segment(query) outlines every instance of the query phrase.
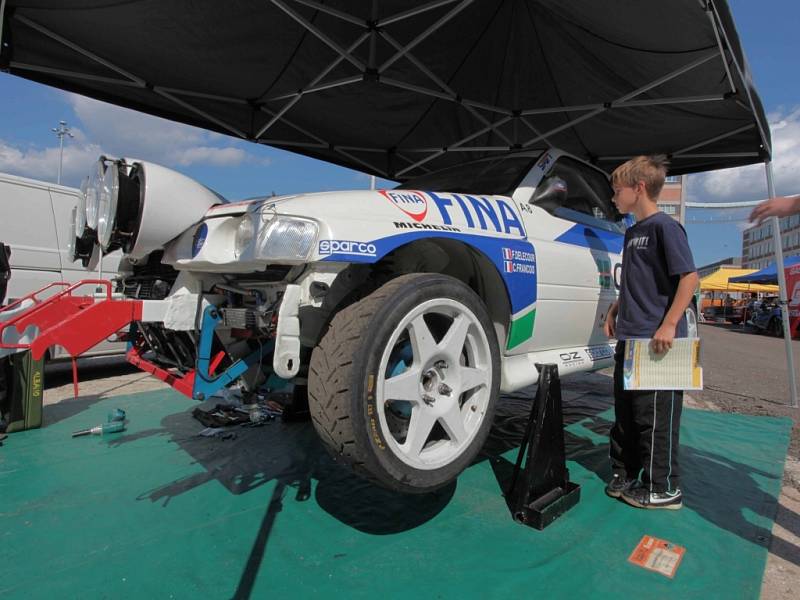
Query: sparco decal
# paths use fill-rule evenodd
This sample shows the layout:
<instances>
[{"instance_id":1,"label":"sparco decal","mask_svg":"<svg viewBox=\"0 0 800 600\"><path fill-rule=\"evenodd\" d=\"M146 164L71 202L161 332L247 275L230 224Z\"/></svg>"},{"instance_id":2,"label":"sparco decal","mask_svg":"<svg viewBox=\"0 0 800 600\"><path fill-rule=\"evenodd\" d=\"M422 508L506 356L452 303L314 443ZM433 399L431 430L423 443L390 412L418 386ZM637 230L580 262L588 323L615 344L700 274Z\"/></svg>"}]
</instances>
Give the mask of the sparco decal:
<instances>
[{"instance_id":1,"label":"sparco decal","mask_svg":"<svg viewBox=\"0 0 800 600\"><path fill-rule=\"evenodd\" d=\"M344 240L321 240L319 243L319 254L323 255L338 254L348 254L366 256L376 256L377 249L374 243Z\"/></svg>"},{"instance_id":2,"label":"sparco decal","mask_svg":"<svg viewBox=\"0 0 800 600\"><path fill-rule=\"evenodd\" d=\"M426 196L420 192L408 190L399 190L395 191L389 190L380 190L378 191L394 205L415 221L420 222L427 216L428 209L428 205Z\"/></svg>"}]
</instances>

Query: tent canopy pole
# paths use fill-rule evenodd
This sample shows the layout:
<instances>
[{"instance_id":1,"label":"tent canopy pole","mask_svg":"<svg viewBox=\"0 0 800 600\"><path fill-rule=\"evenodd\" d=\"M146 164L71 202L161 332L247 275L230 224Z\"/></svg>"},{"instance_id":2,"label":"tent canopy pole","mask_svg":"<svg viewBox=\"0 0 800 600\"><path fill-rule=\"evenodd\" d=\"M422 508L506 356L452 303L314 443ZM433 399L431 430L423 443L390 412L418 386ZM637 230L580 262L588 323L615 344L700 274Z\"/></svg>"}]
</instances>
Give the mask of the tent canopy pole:
<instances>
[{"instance_id":1,"label":"tent canopy pole","mask_svg":"<svg viewBox=\"0 0 800 600\"><path fill-rule=\"evenodd\" d=\"M792 408L798 408L798 401L793 352L791 341L791 331L789 325L787 286L785 275L779 217L771 217L770 221L773 227L773 238L778 282L779 286L779 302L781 313L786 352L787 366L791 403ZM765 163L769 199L776 197L771 163L768 159Z\"/></svg>"}]
</instances>

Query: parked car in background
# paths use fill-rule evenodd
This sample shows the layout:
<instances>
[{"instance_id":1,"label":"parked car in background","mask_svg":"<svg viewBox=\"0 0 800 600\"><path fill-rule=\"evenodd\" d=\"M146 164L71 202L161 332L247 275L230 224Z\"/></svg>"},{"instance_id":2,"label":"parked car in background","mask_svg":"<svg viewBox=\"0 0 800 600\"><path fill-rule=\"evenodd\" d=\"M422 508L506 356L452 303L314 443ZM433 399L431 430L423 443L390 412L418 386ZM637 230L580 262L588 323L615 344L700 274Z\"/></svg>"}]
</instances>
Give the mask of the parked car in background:
<instances>
[{"instance_id":1,"label":"parked car in background","mask_svg":"<svg viewBox=\"0 0 800 600\"><path fill-rule=\"evenodd\" d=\"M747 314L753 312L749 310L749 300L747 301L736 301L719 305L706 306L702 311L703 317L706 321L727 321L733 324L740 324L747 321Z\"/></svg>"},{"instance_id":2,"label":"parked car in background","mask_svg":"<svg viewBox=\"0 0 800 600\"><path fill-rule=\"evenodd\" d=\"M751 318L750 323L757 331L771 334L779 337L783 336L783 325L780 307L777 296L765 297L754 311Z\"/></svg>"}]
</instances>

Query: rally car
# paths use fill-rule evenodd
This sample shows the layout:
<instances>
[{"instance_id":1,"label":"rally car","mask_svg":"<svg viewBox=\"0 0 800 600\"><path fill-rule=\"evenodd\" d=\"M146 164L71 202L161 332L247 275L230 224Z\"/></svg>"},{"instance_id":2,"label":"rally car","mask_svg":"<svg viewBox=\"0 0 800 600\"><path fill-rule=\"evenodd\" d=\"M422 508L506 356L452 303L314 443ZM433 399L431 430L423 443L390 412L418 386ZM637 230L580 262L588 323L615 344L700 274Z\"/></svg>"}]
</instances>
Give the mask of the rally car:
<instances>
[{"instance_id":1,"label":"rally car","mask_svg":"<svg viewBox=\"0 0 800 600\"><path fill-rule=\"evenodd\" d=\"M140 160L101 158L75 213L73 255L89 263L99 254L121 248L125 256L116 289L104 288L91 329L62 326L39 332L38 348L57 343L78 353L96 337L129 323L130 361L200 401L233 384L249 395L268 382L292 382L299 397L307 390L308 410L326 448L358 472L384 487L419 494L448 484L473 461L487 437L500 391L513 391L537 381L537 363L557 363L561 375L610 366L614 348L603 332L604 319L617 296L624 228L605 172L555 149L546 152L509 154L457 166L405 182L400 188L276 196L231 203L180 173Z\"/></svg>"}]
</instances>

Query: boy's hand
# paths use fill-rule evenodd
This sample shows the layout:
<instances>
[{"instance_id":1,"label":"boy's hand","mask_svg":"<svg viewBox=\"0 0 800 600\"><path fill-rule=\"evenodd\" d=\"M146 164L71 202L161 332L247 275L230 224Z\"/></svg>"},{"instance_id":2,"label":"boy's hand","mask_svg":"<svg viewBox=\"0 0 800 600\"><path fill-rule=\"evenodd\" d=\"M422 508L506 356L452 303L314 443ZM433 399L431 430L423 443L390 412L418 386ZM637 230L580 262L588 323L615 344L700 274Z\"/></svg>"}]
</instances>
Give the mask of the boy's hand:
<instances>
[{"instance_id":1,"label":"boy's hand","mask_svg":"<svg viewBox=\"0 0 800 600\"><path fill-rule=\"evenodd\" d=\"M676 330L676 326L665 323L661 325L652 338L650 346L655 354L660 354L665 353L672 347L672 343L674 339Z\"/></svg>"},{"instance_id":2,"label":"boy's hand","mask_svg":"<svg viewBox=\"0 0 800 600\"><path fill-rule=\"evenodd\" d=\"M616 302L610 306L605 320L604 327L604 332L607 337L611 338L615 337L616 324L615 324L618 307L618 305Z\"/></svg>"}]
</instances>

